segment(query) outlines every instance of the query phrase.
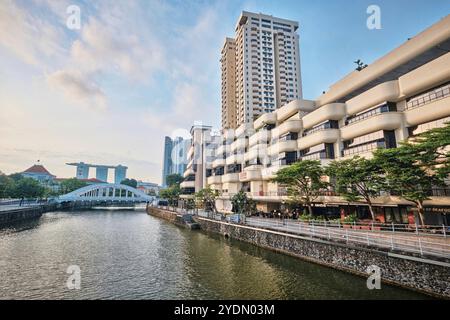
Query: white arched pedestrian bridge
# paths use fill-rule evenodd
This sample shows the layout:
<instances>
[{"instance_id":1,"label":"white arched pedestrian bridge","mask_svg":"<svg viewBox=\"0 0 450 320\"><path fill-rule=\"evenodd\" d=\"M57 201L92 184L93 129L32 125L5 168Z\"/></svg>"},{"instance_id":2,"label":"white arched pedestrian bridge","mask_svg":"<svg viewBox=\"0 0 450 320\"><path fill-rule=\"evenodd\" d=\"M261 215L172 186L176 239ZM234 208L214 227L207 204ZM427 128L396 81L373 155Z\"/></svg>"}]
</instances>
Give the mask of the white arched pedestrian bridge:
<instances>
[{"instance_id":1,"label":"white arched pedestrian bridge","mask_svg":"<svg viewBox=\"0 0 450 320\"><path fill-rule=\"evenodd\" d=\"M95 184L86 186L64 195L58 196L58 202L85 201L110 201L131 202L135 203L144 202L151 202L154 198L141 191L127 185L102 183L103 184Z\"/></svg>"}]
</instances>

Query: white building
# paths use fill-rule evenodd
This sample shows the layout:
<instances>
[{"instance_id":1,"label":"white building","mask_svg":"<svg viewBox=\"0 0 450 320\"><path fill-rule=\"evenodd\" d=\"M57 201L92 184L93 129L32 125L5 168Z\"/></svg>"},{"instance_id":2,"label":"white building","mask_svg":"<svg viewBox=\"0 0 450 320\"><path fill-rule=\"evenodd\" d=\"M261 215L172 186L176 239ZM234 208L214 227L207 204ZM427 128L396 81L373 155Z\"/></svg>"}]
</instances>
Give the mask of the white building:
<instances>
[{"instance_id":1,"label":"white building","mask_svg":"<svg viewBox=\"0 0 450 320\"><path fill-rule=\"evenodd\" d=\"M230 198L241 189L257 202L259 210L270 211L278 208L288 199L286 189L271 180L279 169L301 160L319 160L324 166L331 161L357 156L370 157L376 148L396 148L400 141L450 121L450 15L361 70L352 72L331 86L327 92L313 100L296 99L271 113L264 113L254 121L242 124L236 130L230 129L223 131L220 145L214 153L215 157L211 163L211 171L207 171L207 184L220 192L221 196L217 204L218 210L231 211ZM411 203L399 197L387 195L373 200L377 215L384 221L406 222L411 212ZM450 189L434 190L425 204L429 224L448 224L450 209ZM349 210L349 203L339 196L325 194L315 200L318 206L325 207L316 209L330 211ZM360 204L352 204L354 210L363 213L368 209Z\"/></svg>"}]
</instances>

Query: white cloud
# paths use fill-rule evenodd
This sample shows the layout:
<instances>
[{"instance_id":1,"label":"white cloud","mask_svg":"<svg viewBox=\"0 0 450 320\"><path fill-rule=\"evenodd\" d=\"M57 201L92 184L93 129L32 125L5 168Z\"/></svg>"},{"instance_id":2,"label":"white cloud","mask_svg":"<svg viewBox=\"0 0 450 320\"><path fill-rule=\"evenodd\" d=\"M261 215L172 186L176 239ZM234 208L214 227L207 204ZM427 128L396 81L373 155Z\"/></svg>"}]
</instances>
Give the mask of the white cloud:
<instances>
[{"instance_id":1,"label":"white cloud","mask_svg":"<svg viewBox=\"0 0 450 320\"><path fill-rule=\"evenodd\" d=\"M87 78L81 73L76 71L62 70L47 76L47 80L50 85L63 90L64 94L75 102L80 102L88 106L92 109L101 110L105 110L107 106L107 100L104 93L94 81Z\"/></svg>"},{"instance_id":2,"label":"white cloud","mask_svg":"<svg viewBox=\"0 0 450 320\"><path fill-rule=\"evenodd\" d=\"M55 26L49 21L38 15L34 15L20 7L15 1L9 0L2 0L0 3L0 45L10 50L27 63L37 66L41 66L51 62L55 63L61 60L66 55L66 51L63 45L64 41L64 35L61 27Z\"/></svg>"}]
</instances>

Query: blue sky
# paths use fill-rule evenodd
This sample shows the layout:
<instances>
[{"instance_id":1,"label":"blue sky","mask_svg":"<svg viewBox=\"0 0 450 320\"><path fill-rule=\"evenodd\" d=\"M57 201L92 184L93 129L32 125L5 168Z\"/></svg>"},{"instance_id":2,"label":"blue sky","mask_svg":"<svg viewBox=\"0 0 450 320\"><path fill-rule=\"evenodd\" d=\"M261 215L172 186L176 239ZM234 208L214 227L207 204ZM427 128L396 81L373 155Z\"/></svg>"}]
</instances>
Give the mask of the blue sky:
<instances>
[{"instance_id":1,"label":"blue sky","mask_svg":"<svg viewBox=\"0 0 450 320\"><path fill-rule=\"evenodd\" d=\"M374 1L357 0L275 1L250 0L246 1L166 1L144 0L140 1L16 0L1 0L0 8L0 170L6 173L21 171L40 159L52 173L62 177L74 176L74 169L64 165L70 161L79 161L129 165L129 176L160 183L163 141L164 135L186 134L193 122L197 121L220 127L220 50L225 36L233 36L236 20L242 10L260 12L299 21L302 78L304 99L313 99L354 68L353 61L359 58L369 64L445 16L450 12L450 2L445 0L413 1L402 0ZM81 8L81 30L70 30L66 27L67 7L74 4ZM370 30L366 27L367 7L374 4L381 8L381 30Z\"/></svg>"}]
</instances>

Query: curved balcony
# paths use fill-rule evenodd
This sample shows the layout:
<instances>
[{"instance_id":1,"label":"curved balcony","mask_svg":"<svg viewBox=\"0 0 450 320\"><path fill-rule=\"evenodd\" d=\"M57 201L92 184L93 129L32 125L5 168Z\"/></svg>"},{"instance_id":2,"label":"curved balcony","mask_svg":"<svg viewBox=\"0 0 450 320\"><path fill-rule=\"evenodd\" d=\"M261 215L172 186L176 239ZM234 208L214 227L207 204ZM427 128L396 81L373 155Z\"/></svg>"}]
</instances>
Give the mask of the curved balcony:
<instances>
[{"instance_id":1,"label":"curved balcony","mask_svg":"<svg viewBox=\"0 0 450 320\"><path fill-rule=\"evenodd\" d=\"M180 184L180 188L195 188L195 181L184 181Z\"/></svg>"},{"instance_id":2,"label":"curved balcony","mask_svg":"<svg viewBox=\"0 0 450 320\"><path fill-rule=\"evenodd\" d=\"M189 168L184 172L183 177L185 178L189 176L190 175L195 175L195 173L193 169L191 168Z\"/></svg>"},{"instance_id":3,"label":"curved balcony","mask_svg":"<svg viewBox=\"0 0 450 320\"><path fill-rule=\"evenodd\" d=\"M262 178L261 173L261 169L257 168L255 169L245 170L239 174L239 179L241 182L256 181L261 180Z\"/></svg>"},{"instance_id":4,"label":"curved balcony","mask_svg":"<svg viewBox=\"0 0 450 320\"><path fill-rule=\"evenodd\" d=\"M225 159L221 158L216 158L212 163L212 168L222 167L225 166L226 162Z\"/></svg>"},{"instance_id":5,"label":"curved balcony","mask_svg":"<svg viewBox=\"0 0 450 320\"><path fill-rule=\"evenodd\" d=\"M312 147L313 146L324 143L334 143L339 139L339 135L340 135L339 129L322 129L324 130L317 131L309 135L302 137L297 140L297 145L299 150L301 150Z\"/></svg>"},{"instance_id":6,"label":"curved balcony","mask_svg":"<svg viewBox=\"0 0 450 320\"><path fill-rule=\"evenodd\" d=\"M306 115L302 119L304 128L308 129L322 122L329 120L340 120L345 116L346 112L345 108L345 104L341 103L332 103L323 106Z\"/></svg>"},{"instance_id":7,"label":"curved balcony","mask_svg":"<svg viewBox=\"0 0 450 320\"><path fill-rule=\"evenodd\" d=\"M242 150L246 148L248 144L248 139L242 137L232 143L231 146L230 151L233 152L237 150Z\"/></svg>"},{"instance_id":8,"label":"curved balcony","mask_svg":"<svg viewBox=\"0 0 450 320\"><path fill-rule=\"evenodd\" d=\"M272 138L274 138L280 136L289 132L300 132L302 128L302 121L300 120L290 120L283 123L274 129L272 131Z\"/></svg>"},{"instance_id":9,"label":"curved balcony","mask_svg":"<svg viewBox=\"0 0 450 320\"><path fill-rule=\"evenodd\" d=\"M280 153L287 152L295 151L298 149L297 140L287 140L285 141L279 141L273 145L269 147L269 148L268 152L270 156L276 155Z\"/></svg>"},{"instance_id":10,"label":"curved balcony","mask_svg":"<svg viewBox=\"0 0 450 320\"><path fill-rule=\"evenodd\" d=\"M218 176L211 176L207 178L207 182L209 185L214 184L221 184L222 182L222 176L216 175Z\"/></svg>"},{"instance_id":11,"label":"curved balcony","mask_svg":"<svg viewBox=\"0 0 450 320\"><path fill-rule=\"evenodd\" d=\"M253 124L251 123L244 123L235 130L235 137L240 137L244 135L251 136L254 132Z\"/></svg>"},{"instance_id":12,"label":"curved balcony","mask_svg":"<svg viewBox=\"0 0 450 320\"><path fill-rule=\"evenodd\" d=\"M222 176L222 183L226 183L239 182L239 173L229 173Z\"/></svg>"},{"instance_id":13,"label":"curved balcony","mask_svg":"<svg viewBox=\"0 0 450 320\"><path fill-rule=\"evenodd\" d=\"M267 148L268 150L267 144L258 144L249 149L249 151L245 153L244 160L245 161L249 161L254 159L258 157L261 159L267 157L268 152Z\"/></svg>"},{"instance_id":14,"label":"curved balcony","mask_svg":"<svg viewBox=\"0 0 450 320\"><path fill-rule=\"evenodd\" d=\"M293 100L276 111L277 116L277 120L280 122L284 121L299 112L300 110L301 101L299 100Z\"/></svg>"},{"instance_id":15,"label":"curved balcony","mask_svg":"<svg viewBox=\"0 0 450 320\"><path fill-rule=\"evenodd\" d=\"M285 165L275 165L277 166L273 166L266 168L261 169L261 176L262 180L269 180L275 178L276 172L281 169L287 166Z\"/></svg>"},{"instance_id":16,"label":"curved balcony","mask_svg":"<svg viewBox=\"0 0 450 320\"><path fill-rule=\"evenodd\" d=\"M347 108L347 114L352 115L360 112L370 108L385 101L397 101L400 95L400 91L399 87L398 80L393 80L395 81L390 81L380 84L369 90L351 99L346 102Z\"/></svg>"},{"instance_id":17,"label":"curved balcony","mask_svg":"<svg viewBox=\"0 0 450 320\"><path fill-rule=\"evenodd\" d=\"M189 148L188 152L187 153L187 159L189 159L193 156L194 152L194 146L191 145Z\"/></svg>"},{"instance_id":18,"label":"curved balcony","mask_svg":"<svg viewBox=\"0 0 450 320\"><path fill-rule=\"evenodd\" d=\"M403 117L402 113L398 112L388 112L384 113L378 114L360 121L355 123L350 124L341 128L341 137L344 141L350 139L367 134L381 130L393 130L401 127L402 123Z\"/></svg>"},{"instance_id":19,"label":"curved balcony","mask_svg":"<svg viewBox=\"0 0 450 320\"><path fill-rule=\"evenodd\" d=\"M233 140L235 137L235 130L233 129L224 129L223 132L222 136L222 140L227 141Z\"/></svg>"},{"instance_id":20,"label":"curved balcony","mask_svg":"<svg viewBox=\"0 0 450 320\"><path fill-rule=\"evenodd\" d=\"M270 140L271 134L271 132L267 130L261 130L253 134L249 139L249 144L248 142L249 147L252 147L258 144L262 144L266 143Z\"/></svg>"},{"instance_id":21,"label":"curved balcony","mask_svg":"<svg viewBox=\"0 0 450 320\"><path fill-rule=\"evenodd\" d=\"M257 130L261 128L266 124L275 124L277 119L277 117L275 113L273 112L271 113L266 113L262 115L257 119L254 122L254 129Z\"/></svg>"},{"instance_id":22,"label":"curved balcony","mask_svg":"<svg viewBox=\"0 0 450 320\"><path fill-rule=\"evenodd\" d=\"M216 155L223 155L221 154L225 153L226 149L226 146L225 145L222 145L218 146L215 152Z\"/></svg>"},{"instance_id":23,"label":"curved balcony","mask_svg":"<svg viewBox=\"0 0 450 320\"><path fill-rule=\"evenodd\" d=\"M413 126L417 125L445 117L450 116L450 96L442 99L438 100L410 109L405 110L404 114L407 126Z\"/></svg>"},{"instance_id":24,"label":"curved balcony","mask_svg":"<svg viewBox=\"0 0 450 320\"><path fill-rule=\"evenodd\" d=\"M242 153L240 154L233 154L226 158L226 165L237 164L242 163L244 159L244 154Z\"/></svg>"}]
</instances>

